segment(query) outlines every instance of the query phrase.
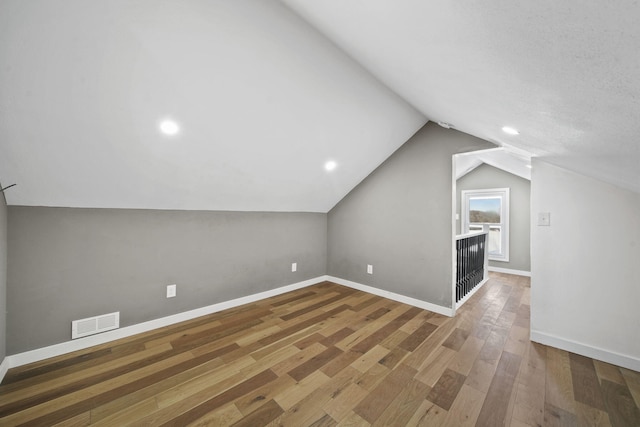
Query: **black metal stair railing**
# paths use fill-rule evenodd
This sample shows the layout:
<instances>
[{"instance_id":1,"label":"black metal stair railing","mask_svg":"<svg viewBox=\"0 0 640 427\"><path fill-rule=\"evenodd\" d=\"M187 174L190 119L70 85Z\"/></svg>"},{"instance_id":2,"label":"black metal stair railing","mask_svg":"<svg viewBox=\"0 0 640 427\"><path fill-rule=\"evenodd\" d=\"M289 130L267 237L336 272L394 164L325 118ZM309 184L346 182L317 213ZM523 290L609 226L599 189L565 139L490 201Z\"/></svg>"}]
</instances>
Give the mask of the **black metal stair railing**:
<instances>
[{"instance_id":1,"label":"black metal stair railing","mask_svg":"<svg viewBox=\"0 0 640 427\"><path fill-rule=\"evenodd\" d=\"M485 256L487 233L461 238L456 240L457 258L456 287L456 302L458 302L483 280L485 273Z\"/></svg>"}]
</instances>

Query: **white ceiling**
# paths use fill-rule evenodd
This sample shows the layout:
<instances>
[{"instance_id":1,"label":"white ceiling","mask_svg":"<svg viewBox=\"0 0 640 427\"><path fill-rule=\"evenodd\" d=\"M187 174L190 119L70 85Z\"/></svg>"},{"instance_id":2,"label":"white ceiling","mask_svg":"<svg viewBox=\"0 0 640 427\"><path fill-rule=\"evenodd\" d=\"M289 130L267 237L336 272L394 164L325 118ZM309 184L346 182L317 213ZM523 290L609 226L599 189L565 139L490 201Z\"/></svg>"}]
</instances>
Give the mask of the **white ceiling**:
<instances>
[{"instance_id":1,"label":"white ceiling","mask_svg":"<svg viewBox=\"0 0 640 427\"><path fill-rule=\"evenodd\" d=\"M451 123L459 130L499 144L515 146L564 167L640 193L640 2L633 0L618 0L613 5L594 0L483 1L419 0L283 0L291 7L387 85L432 120ZM521 134L515 137L504 134L500 129L505 125L517 128Z\"/></svg>"},{"instance_id":2,"label":"white ceiling","mask_svg":"<svg viewBox=\"0 0 640 427\"><path fill-rule=\"evenodd\" d=\"M9 205L215 210L300 211L326 212L425 123L424 117L286 7L277 1L47 0L1 0L0 7L0 178L3 185L18 184L5 192ZM171 139L158 133L158 121L168 115L181 123L182 132ZM332 158L339 166L328 174L322 165Z\"/></svg>"},{"instance_id":3,"label":"white ceiling","mask_svg":"<svg viewBox=\"0 0 640 427\"><path fill-rule=\"evenodd\" d=\"M5 194L11 205L220 210L302 211L326 212L428 120L450 122L459 130L507 147L512 152L526 151L562 166L640 193L640 4L631 0L619 0L614 8L595 1L574 0L529 2L506 0L487 2L358 0L216 0L1 0L0 5L0 180L4 186L18 183ZM156 128L163 117L175 117L183 130L175 137L162 136ZM520 129L519 136L508 136L499 129L506 124ZM332 158L339 164L337 170L327 174L322 164Z\"/></svg>"},{"instance_id":4,"label":"white ceiling","mask_svg":"<svg viewBox=\"0 0 640 427\"><path fill-rule=\"evenodd\" d=\"M512 174L531 181L531 158L527 155L505 147L499 147L491 149L457 154L454 157L455 176L456 180L472 171L482 164L486 164L503 170Z\"/></svg>"}]
</instances>

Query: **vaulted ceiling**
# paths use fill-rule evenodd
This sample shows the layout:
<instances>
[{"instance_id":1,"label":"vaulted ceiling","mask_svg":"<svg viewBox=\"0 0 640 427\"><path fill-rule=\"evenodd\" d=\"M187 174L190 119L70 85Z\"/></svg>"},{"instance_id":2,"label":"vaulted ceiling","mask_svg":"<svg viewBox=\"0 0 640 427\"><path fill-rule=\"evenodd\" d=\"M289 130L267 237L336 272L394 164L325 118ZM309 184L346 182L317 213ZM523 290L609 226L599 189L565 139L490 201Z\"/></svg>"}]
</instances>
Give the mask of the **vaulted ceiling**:
<instances>
[{"instance_id":1,"label":"vaulted ceiling","mask_svg":"<svg viewBox=\"0 0 640 427\"><path fill-rule=\"evenodd\" d=\"M507 152L527 152L568 168L640 193L640 25L640 6L632 0L617 1L615 9L594 1L482 2L359 0L224 0L0 0L0 183L17 185L4 193L10 205L216 210L327 211L429 120L447 122L456 129L504 146ZM157 127L167 117L176 121L180 129L176 135L163 135ZM518 128L520 135L507 135L500 130L506 125ZM329 159L337 163L333 172L323 169Z\"/></svg>"},{"instance_id":2,"label":"vaulted ceiling","mask_svg":"<svg viewBox=\"0 0 640 427\"><path fill-rule=\"evenodd\" d=\"M524 150L547 161L640 193L640 3L633 0L622 0L610 5L594 0L483 1L359 0L284 0L290 6L393 90L432 120L450 123L457 129L503 146ZM504 125L519 129L519 136L506 135L501 129Z\"/></svg>"}]
</instances>

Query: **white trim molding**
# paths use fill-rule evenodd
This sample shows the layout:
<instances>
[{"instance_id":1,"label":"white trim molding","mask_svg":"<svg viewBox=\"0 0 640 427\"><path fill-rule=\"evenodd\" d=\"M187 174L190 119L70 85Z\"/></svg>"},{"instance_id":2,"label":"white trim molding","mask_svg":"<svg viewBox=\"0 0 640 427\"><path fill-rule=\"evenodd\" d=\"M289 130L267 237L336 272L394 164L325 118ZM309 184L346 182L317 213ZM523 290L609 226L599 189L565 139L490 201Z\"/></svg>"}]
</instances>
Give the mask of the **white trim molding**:
<instances>
[{"instance_id":1,"label":"white trim molding","mask_svg":"<svg viewBox=\"0 0 640 427\"><path fill-rule=\"evenodd\" d=\"M335 283L385 298L389 299L441 314L446 316L453 317L455 311L451 308L442 306L399 294L351 281L332 276L328 276L328 280Z\"/></svg>"},{"instance_id":2,"label":"white trim molding","mask_svg":"<svg viewBox=\"0 0 640 427\"><path fill-rule=\"evenodd\" d=\"M331 276L324 275L318 277L267 291L200 308L105 332L13 355L7 356L0 366L0 383L9 369L91 347L174 324L239 306L307 287L321 282L328 281L427 310L451 317L455 314L453 309L369 286Z\"/></svg>"},{"instance_id":3,"label":"white trim molding","mask_svg":"<svg viewBox=\"0 0 640 427\"><path fill-rule=\"evenodd\" d=\"M0 364L0 384L4 378L4 377L9 369L9 362L10 362L6 356Z\"/></svg>"},{"instance_id":4,"label":"white trim molding","mask_svg":"<svg viewBox=\"0 0 640 427\"><path fill-rule=\"evenodd\" d=\"M8 369L91 347L174 324L257 301L316 284L328 280L328 276L324 275L311 279L270 290L196 309L109 331L99 334L73 340L13 355L7 356L0 366L0 382Z\"/></svg>"},{"instance_id":5,"label":"white trim molding","mask_svg":"<svg viewBox=\"0 0 640 427\"><path fill-rule=\"evenodd\" d=\"M470 232L470 226L487 225L500 228L500 253L489 253L489 260L505 262L509 262L509 242L510 228L509 224L510 206L510 188L495 188L493 189L461 190L461 233L465 234ZM470 203L471 199L500 199L500 223L471 223L469 218L470 210ZM489 239L492 233L490 231ZM487 245L487 250L489 249L489 245Z\"/></svg>"},{"instance_id":6,"label":"white trim molding","mask_svg":"<svg viewBox=\"0 0 640 427\"><path fill-rule=\"evenodd\" d=\"M531 341L578 354L636 371L640 371L640 359L635 357L614 352L577 342L553 335L538 331L531 330L530 337Z\"/></svg>"},{"instance_id":7,"label":"white trim molding","mask_svg":"<svg viewBox=\"0 0 640 427\"><path fill-rule=\"evenodd\" d=\"M511 269L505 268L488 266L488 271L515 275L523 276L527 277L531 277L531 272L529 271Z\"/></svg>"}]
</instances>

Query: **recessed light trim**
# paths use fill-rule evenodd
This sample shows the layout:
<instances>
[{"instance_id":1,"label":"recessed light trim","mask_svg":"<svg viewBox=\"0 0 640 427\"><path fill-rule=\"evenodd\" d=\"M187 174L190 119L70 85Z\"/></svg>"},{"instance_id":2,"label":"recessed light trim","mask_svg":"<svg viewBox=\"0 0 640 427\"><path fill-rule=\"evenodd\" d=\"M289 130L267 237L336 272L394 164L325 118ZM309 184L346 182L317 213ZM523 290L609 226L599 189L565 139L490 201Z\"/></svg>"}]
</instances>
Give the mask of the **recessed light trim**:
<instances>
[{"instance_id":1,"label":"recessed light trim","mask_svg":"<svg viewBox=\"0 0 640 427\"><path fill-rule=\"evenodd\" d=\"M337 166L337 164L335 161L331 160L328 160L324 165L325 170L330 172L331 171L335 170Z\"/></svg>"},{"instance_id":2,"label":"recessed light trim","mask_svg":"<svg viewBox=\"0 0 640 427\"><path fill-rule=\"evenodd\" d=\"M180 128L177 122L171 119L165 119L160 122L159 127L160 131L164 134L169 136L173 136L179 133L180 129Z\"/></svg>"},{"instance_id":3,"label":"recessed light trim","mask_svg":"<svg viewBox=\"0 0 640 427\"><path fill-rule=\"evenodd\" d=\"M510 135L519 135L519 131L516 129L512 127L508 126L504 126L503 128L502 126L502 131Z\"/></svg>"}]
</instances>

